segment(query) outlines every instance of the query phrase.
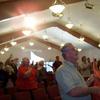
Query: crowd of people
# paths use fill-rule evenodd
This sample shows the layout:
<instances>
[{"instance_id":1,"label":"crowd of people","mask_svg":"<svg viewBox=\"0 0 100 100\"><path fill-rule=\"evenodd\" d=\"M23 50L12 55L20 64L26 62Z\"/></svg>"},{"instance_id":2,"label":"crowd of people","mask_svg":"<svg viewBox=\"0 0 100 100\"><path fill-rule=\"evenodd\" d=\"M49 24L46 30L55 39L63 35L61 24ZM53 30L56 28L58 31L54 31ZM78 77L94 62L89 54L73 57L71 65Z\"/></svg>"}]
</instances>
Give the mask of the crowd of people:
<instances>
[{"instance_id":1,"label":"crowd of people","mask_svg":"<svg viewBox=\"0 0 100 100\"><path fill-rule=\"evenodd\" d=\"M81 66L77 64L78 56L78 52L75 48L71 43L68 43L64 45L61 50L62 55L64 59L63 65L59 67L55 73L56 78L59 88L62 100L93 100L91 99L95 100L99 100L100 94L100 78L97 76L100 76L100 71L99 69L100 65L100 61L96 61L96 58L91 64L88 57L88 61L87 63L86 56L83 56L82 59ZM93 69L93 73L91 74L90 70L91 68ZM84 79L87 77L88 77L88 79Z\"/></svg>"},{"instance_id":2,"label":"crowd of people","mask_svg":"<svg viewBox=\"0 0 100 100\"><path fill-rule=\"evenodd\" d=\"M92 62L89 57L83 56L82 57L80 62L76 62L78 61L78 52L75 48L71 43L66 43L61 49L62 56L64 59L64 61L61 61L59 56L56 56L55 59L54 64L53 62L52 66L57 84L58 85L62 100L91 100L91 96L93 100L99 100L100 94L100 60L97 60L95 57ZM43 83L46 88L48 84L47 76L47 72L45 67L44 66L44 62L43 60L38 62L35 65L34 63L30 64L30 61L28 57L23 57L21 63L18 67L18 63L19 59L17 58L13 58L11 54L10 56L6 61L4 64L1 60L0 65L0 87L2 88L13 87L13 86L17 87L18 90L32 90L37 89L40 83L42 84ZM8 84L9 83L11 84Z\"/></svg>"},{"instance_id":3,"label":"crowd of people","mask_svg":"<svg viewBox=\"0 0 100 100\"><path fill-rule=\"evenodd\" d=\"M20 90L27 90L34 89L38 88L38 84L41 83L45 83L43 84L47 85L47 79L46 81L47 77L46 78L47 74L46 76L47 73L46 68L44 66L44 61L40 61L38 62L34 65L35 64L30 64L30 61L28 57L26 57L22 58L21 64L18 66L17 67L18 62L18 58L12 59L12 55L10 55L10 56L6 61L5 63L1 62L0 63L0 87L3 88L7 88L15 86Z\"/></svg>"}]
</instances>

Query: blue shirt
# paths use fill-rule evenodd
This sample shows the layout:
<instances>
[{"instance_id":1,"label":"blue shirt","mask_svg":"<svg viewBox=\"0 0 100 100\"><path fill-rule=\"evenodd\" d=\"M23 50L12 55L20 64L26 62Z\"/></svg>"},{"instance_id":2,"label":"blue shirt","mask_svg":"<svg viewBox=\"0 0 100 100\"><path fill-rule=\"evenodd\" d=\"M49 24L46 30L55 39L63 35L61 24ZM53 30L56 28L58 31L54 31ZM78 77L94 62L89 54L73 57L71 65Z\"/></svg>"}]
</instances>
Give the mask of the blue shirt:
<instances>
[{"instance_id":1,"label":"blue shirt","mask_svg":"<svg viewBox=\"0 0 100 100\"><path fill-rule=\"evenodd\" d=\"M73 97L66 94L72 89L76 87L87 87L87 85L83 78L77 70L76 68L72 63L65 61L61 67L59 67L55 73L57 82L59 87L60 92L62 100L91 100L91 96L89 95L87 96Z\"/></svg>"}]
</instances>

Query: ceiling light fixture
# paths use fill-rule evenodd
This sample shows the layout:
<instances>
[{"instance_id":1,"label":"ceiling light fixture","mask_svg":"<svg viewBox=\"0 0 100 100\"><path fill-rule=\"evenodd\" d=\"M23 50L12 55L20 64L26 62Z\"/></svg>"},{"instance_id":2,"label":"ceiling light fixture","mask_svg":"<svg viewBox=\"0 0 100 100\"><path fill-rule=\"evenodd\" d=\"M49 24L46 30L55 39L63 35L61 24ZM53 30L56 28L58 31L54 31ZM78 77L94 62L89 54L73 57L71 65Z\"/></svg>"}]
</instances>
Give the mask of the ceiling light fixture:
<instances>
[{"instance_id":1,"label":"ceiling light fixture","mask_svg":"<svg viewBox=\"0 0 100 100\"><path fill-rule=\"evenodd\" d=\"M93 9L94 5L93 4L88 2L88 0L86 0L85 4L84 4L87 9Z\"/></svg>"},{"instance_id":2,"label":"ceiling light fixture","mask_svg":"<svg viewBox=\"0 0 100 100\"><path fill-rule=\"evenodd\" d=\"M82 41L84 41L86 39L82 36L80 36L79 40Z\"/></svg>"},{"instance_id":3,"label":"ceiling light fixture","mask_svg":"<svg viewBox=\"0 0 100 100\"><path fill-rule=\"evenodd\" d=\"M53 47L48 47L48 50L51 50L52 48Z\"/></svg>"},{"instance_id":4,"label":"ceiling light fixture","mask_svg":"<svg viewBox=\"0 0 100 100\"><path fill-rule=\"evenodd\" d=\"M48 34L47 30L45 30L43 36L42 36L44 40L48 40L49 36L48 38L47 32Z\"/></svg>"},{"instance_id":5,"label":"ceiling light fixture","mask_svg":"<svg viewBox=\"0 0 100 100\"><path fill-rule=\"evenodd\" d=\"M52 16L61 18L62 16L63 18L63 13L61 13L57 14L52 12Z\"/></svg>"},{"instance_id":6,"label":"ceiling light fixture","mask_svg":"<svg viewBox=\"0 0 100 100\"><path fill-rule=\"evenodd\" d=\"M70 29L74 26L72 22L70 20L65 26Z\"/></svg>"},{"instance_id":7,"label":"ceiling light fixture","mask_svg":"<svg viewBox=\"0 0 100 100\"><path fill-rule=\"evenodd\" d=\"M66 4L61 0L55 0L53 4L51 4L53 5L49 7L49 8L52 13L52 15L57 16L55 17L59 17L63 16L63 12L65 8L64 4Z\"/></svg>"},{"instance_id":8,"label":"ceiling light fixture","mask_svg":"<svg viewBox=\"0 0 100 100\"><path fill-rule=\"evenodd\" d=\"M100 42L98 45L99 49L100 47Z\"/></svg>"},{"instance_id":9,"label":"ceiling light fixture","mask_svg":"<svg viewBox=\"0 0 100 100\"><path fill-rule=\"evenodd\" d=\"M30 46L33 46L34 44L31 40L29 43Z\"/></svg>"},{"instance_id":10,"label":"ceiling light fixture","mask_svg":"<svg viewBox=\"0 0 100 100\"><path fill-rule=\"evenodd\" d=\"M7 52L9 49L10 48L6 47L3 49Z\"/></svg>"},{"instance_id":11,"label":"ceiling light fixture","mask_svg":"<svg viewBox=\"0 0 100 100\"><path fill-rule=\"evenodd\" d=\"M1 54L3 55L5 52L4 51L0 51Z\"/></svg>"},{"instance_id":12,"label":"ceiling light fixture","mask_svg":"<svg viewBox=\"0 0 100 100\"><path fill-rule=\"evenodd\" d=\"M21 49L24 50L26 48L23 46L21 46Z\"/></svg>"},{"instance_id":13,"label":"ceiling light fixture","mask_svg":"<svg viewBox=\"0 0 100 100\"><path fill-rule=\"evenodd\" d=\"M68 21L65 25L66 27L70 29L73 28L74 25L71 19L71 9L69 5L67 9L68 13L67 15L68 17Z\"/></svg>"},{"instance_id":14,"label":"ceiling light fixture","mask_svg":"<svg viewBox=\"0 0 100 100\"><path fill-rule=\"evenodd\" d=\"M9 43L13 46L15 46L17 43L18 42L12 41Z\"/></svg>"},{"instance_id":15,"label":"ceiling light fixture","mask_svg":"<svg viewBox=\"0 0 100 100\"><path fill-rule=\"evenodd\" d=\"M77 49L79 53L80 52L83 50L80 48Z\"/></svg>"},{"instance_id":16,"label":"ceiling light fixture","mask_svg":"<svg viewBox=\"0 0 100 100\"><path fill-rule=\"evenodd\" d=\"M63 47L64 45L64 43L60 43L62 44L59 46Z\"/></svg>"}]
</instances>

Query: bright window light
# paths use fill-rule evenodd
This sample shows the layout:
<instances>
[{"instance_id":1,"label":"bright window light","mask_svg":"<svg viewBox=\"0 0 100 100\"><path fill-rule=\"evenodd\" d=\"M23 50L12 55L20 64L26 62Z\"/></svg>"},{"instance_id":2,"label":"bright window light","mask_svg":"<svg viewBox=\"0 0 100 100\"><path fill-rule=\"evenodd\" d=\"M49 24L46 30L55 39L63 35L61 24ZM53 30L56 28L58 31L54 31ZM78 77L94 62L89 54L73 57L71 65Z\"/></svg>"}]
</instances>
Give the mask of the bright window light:
<instances>
[{"instance_id":1,"label":"bright window light","mask_svg":"<svg viewBox=\"0 0 100 100\"><path fill-rule=\"evenodd\" d=\"M37 56L35 53L31 52L30 55L31 57L31 61L30 62L34 61L34 65L37 61L38 62L42 60L44 61L44 58Z\"/></svg>"}]
</instances>

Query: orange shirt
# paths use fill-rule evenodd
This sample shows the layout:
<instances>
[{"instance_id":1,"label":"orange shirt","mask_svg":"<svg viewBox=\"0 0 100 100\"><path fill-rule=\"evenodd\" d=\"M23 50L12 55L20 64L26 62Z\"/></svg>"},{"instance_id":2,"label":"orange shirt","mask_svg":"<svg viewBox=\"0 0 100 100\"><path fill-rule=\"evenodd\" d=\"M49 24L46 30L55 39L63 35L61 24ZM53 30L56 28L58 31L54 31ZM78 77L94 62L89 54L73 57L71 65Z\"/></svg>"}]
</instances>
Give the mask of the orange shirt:
<instances>
[{"instance_id":1,"label":"orange shirt","mask_svg":"<svg viewBox=\"0 0 100 100\"><path fill-rule=\"evenodd\" d=\"M93 85L94 86L100 87L100 71L97 66L97 63L95 61L93 64L93 69L95 77L95 79ZM100 94L92 94L92 99L95 100L100 100Z\"/></svg>"},{"instance_id":2,"label":"orange shirt","mask_svg":"<svg viewBox=\"0 0 100 100\"><path fill-rule=\"evenodd\" d=\"M18 70L18 75L16 83L17 88L20 89L28 90L31 89L36 89L38 87L37 76L36 78L37 70L34 68L32 68L31 75L29 77L25 77L25 73L28 69L30 66L28 67L25 66L25 67L22 65L21 65Z\"/></svg>"}]
</instances>

